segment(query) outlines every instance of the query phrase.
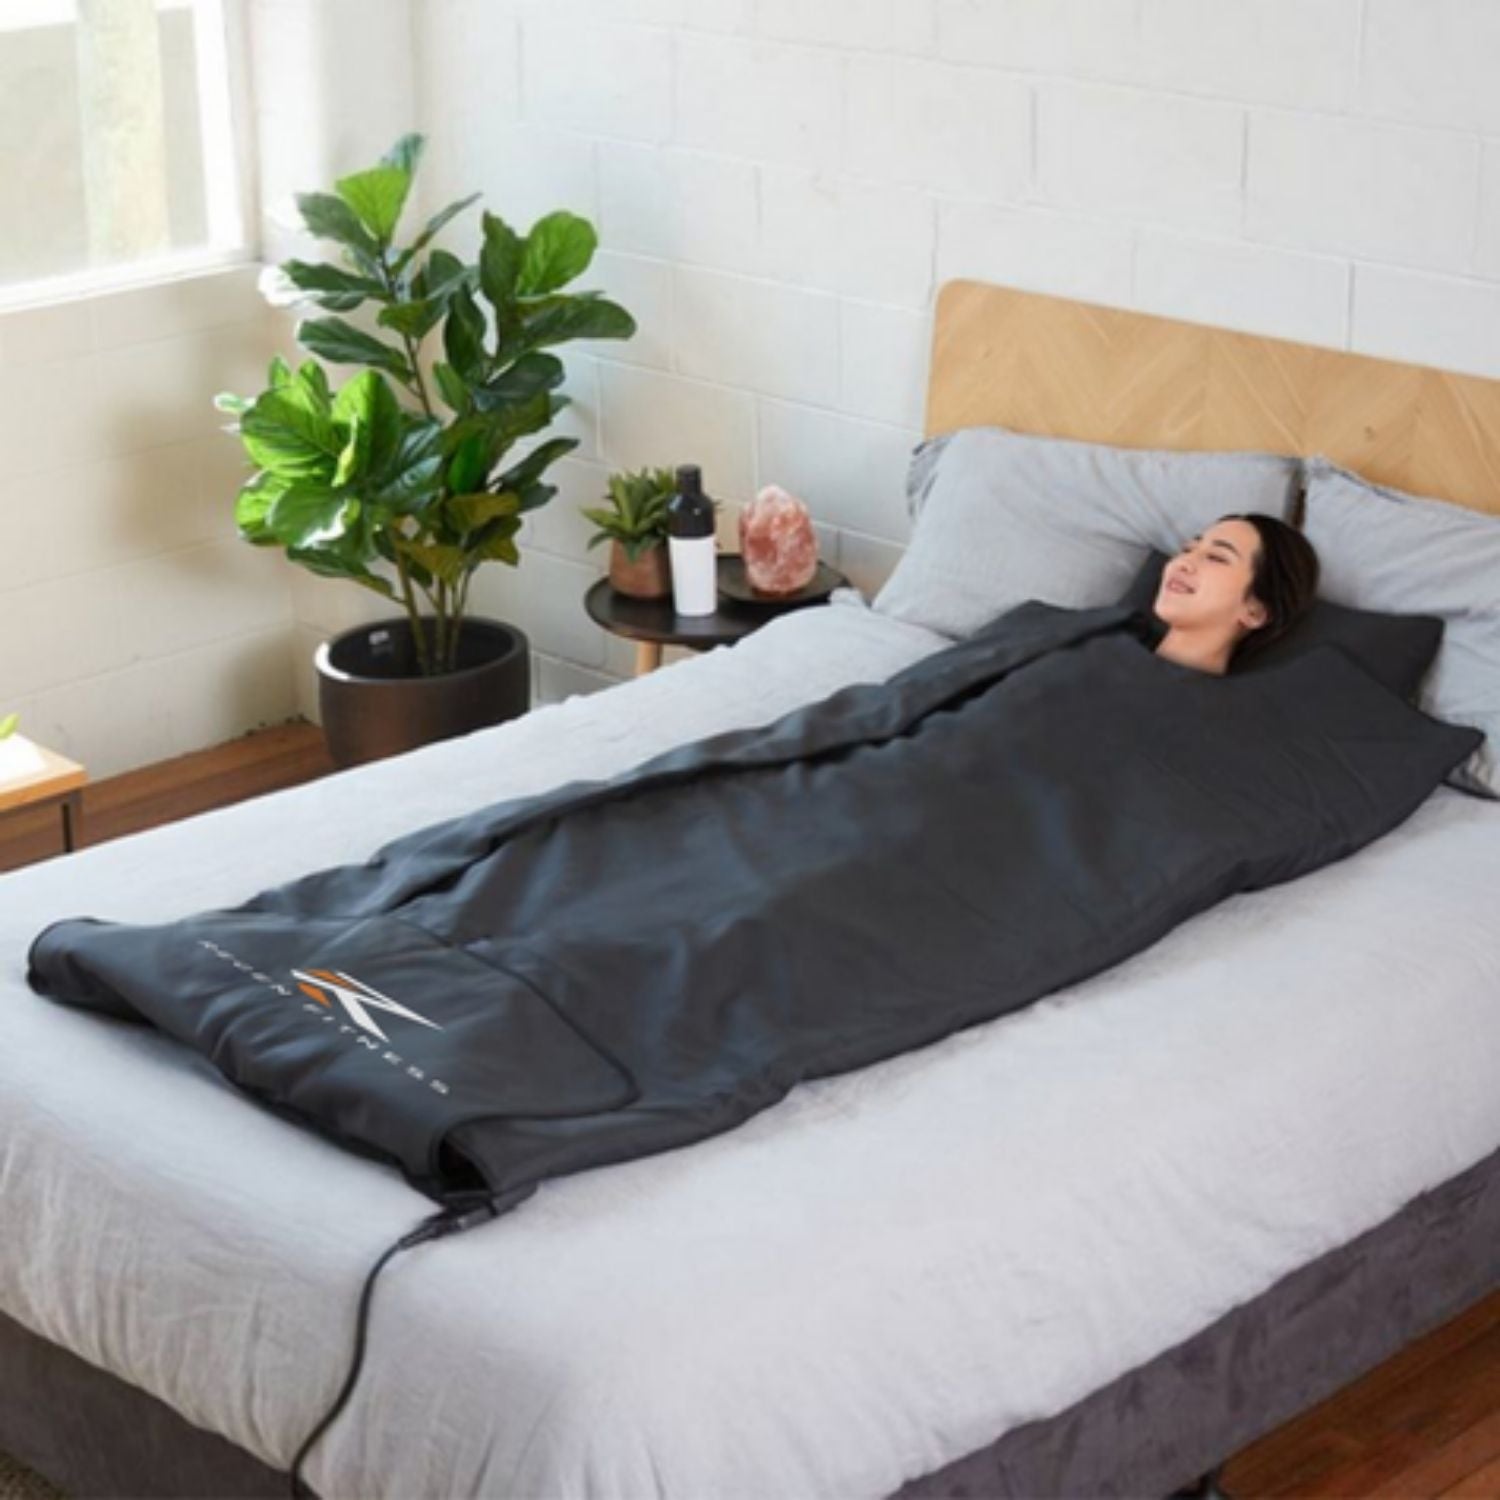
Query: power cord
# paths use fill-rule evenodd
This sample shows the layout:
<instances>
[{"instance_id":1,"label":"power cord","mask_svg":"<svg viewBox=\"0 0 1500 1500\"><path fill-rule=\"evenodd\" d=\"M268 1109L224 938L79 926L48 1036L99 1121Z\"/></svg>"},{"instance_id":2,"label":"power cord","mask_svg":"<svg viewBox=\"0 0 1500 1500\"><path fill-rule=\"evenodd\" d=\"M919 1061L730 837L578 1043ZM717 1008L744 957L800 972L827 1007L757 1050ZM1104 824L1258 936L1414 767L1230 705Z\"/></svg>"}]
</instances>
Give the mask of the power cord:
<instances>
[{"instance_id":1,"label":"power cord","mask_svg":"<svg viewBox=\"0 0 1500 1500\"><path fill-rule=\"evenodd\" d=\"M366 1277L359 1299L352 1356L344 1382L333 1403L299 1448L290 1469L290 1490L293 1500L316 1500L316 1494L302 1480L302 1467L315 1445L345 1408L357 1383L365 1358L369 1314L377 1279L388 1263L399 1254L422 1244L468 1230L490 1221L519 1202L528 1192L523 1192L487 1201L467 1210L448 1208L428 1218L388 1247L376 1260Z\"/></svg>"}]
</instances>

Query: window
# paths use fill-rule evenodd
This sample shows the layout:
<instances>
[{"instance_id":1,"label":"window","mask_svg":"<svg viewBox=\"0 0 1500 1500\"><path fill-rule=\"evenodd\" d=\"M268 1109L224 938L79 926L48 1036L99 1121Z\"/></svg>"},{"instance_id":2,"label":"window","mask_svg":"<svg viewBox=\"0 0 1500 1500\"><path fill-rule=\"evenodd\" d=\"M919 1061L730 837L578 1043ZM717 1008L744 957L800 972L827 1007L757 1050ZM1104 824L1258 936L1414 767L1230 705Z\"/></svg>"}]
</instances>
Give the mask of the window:
<instances>
[{"instance_id":1,"label":"window","mask_svg":"<svg viewBox=\"0 0 1500 1500\"><path fill-rule=\"evenodd\" d=\"M235 0L0 0L0 297L20 291L23 284L112 268L142 272L152 263L233 253L245 245L241 179L235 146L227 8Z\"/></svg>"}]
</instances>

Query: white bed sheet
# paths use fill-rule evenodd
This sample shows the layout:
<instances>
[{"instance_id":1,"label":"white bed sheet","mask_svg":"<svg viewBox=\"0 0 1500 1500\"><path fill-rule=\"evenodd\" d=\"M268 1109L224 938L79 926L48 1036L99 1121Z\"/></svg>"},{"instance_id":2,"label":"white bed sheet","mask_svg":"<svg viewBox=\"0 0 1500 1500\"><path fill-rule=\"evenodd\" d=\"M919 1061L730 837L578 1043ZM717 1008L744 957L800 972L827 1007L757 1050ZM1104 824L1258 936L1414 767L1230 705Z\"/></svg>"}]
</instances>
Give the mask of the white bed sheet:
<instances>
[{"instance_id":1,"label":"white bed sheet","mask_svg":"<svg viewBox=\"0 0 1500 1500\"><path fill-rule=\"evenodd\" d=\"M1122 967L1007 1018L863 1072L810 1085L725 1138L546 1186L512 1217L397 1259L377 1293L368 1366L352 1405L315 1453L308 1476L324 1493L399 1496L876 1496L1077 1401L1500 1147L1500 945L1491 911L1500 880L1500 809L1445 790L1379 846L1286 888L1226 902ZM848 603L785 618L739 645L503 728L36 867L0 881L0 1310L282 1467L341 1381L358 1285L374 1255L430 1209L400 1178L244 1103L201 1062L151 1032L73 1013L30 996L21 971L28 940L45 923L73 913L152 921L234 901L310 868L360 858L399 833L483 803L617 770L713 730L765 720L851 680L884 678L943 642Z\"/></svg>"}]
</instances>

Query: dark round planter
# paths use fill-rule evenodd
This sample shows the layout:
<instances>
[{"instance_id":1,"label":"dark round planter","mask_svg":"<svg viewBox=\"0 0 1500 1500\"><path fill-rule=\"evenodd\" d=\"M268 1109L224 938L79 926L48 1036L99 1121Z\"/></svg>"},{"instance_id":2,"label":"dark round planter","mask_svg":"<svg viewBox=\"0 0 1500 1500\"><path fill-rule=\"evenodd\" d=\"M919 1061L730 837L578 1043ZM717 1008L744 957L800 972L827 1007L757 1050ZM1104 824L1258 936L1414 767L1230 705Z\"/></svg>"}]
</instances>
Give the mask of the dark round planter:
<instances>
[{"instance_id":1,"label":"dark round planter","mask_svg":"<svg viewBox=\"0 0 1500 1500\"><path fill-rule=\"evenodd\" d=\"M518 628L495 621L468 617L462 625L455 671L431 678L420 675L409 623L404 619L381 620L349 630L320 645L316 654L322 722L329 750L337 766L348 767L399 754L439 740L458 736L521 716L530 706L530 658L527 638Z\"/></svg>"}]
</instances>

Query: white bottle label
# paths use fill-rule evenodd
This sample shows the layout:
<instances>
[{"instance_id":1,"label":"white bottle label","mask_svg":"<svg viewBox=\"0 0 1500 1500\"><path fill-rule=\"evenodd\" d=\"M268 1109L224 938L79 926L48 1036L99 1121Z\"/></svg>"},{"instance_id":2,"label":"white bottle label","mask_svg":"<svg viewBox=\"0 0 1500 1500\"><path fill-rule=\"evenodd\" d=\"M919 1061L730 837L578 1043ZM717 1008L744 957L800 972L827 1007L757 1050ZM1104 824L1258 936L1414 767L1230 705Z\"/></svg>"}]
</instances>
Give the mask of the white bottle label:
<instances>
[{"instance_id":1,"label":"white bottle label","mask_svg":"<svg viewBox=\"0 0 1500 1500\"><path fill-rule=\"evenodd\" d=\"M675 613L685 616L703 616L715 613L718 606L716 581L715 538L711 535L699 538L668 538Z\"/></svg>"}]
</instances>

